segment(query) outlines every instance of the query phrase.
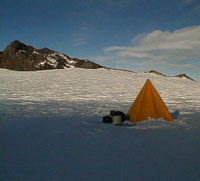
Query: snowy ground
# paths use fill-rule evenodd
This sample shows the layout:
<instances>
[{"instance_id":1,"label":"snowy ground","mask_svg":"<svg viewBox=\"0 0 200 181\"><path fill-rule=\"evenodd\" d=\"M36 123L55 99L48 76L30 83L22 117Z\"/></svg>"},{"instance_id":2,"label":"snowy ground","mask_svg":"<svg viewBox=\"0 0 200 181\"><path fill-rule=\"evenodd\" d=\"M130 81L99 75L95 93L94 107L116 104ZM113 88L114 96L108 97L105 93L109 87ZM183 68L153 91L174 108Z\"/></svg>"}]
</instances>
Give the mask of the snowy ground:
<instances>
[{"instance_id":1,"label":"snowy ground","mask_svg":"<svg viewBox=\"0 0 200 181\"><path fill-rule=\"evenodd\" d=\"M200 180L200 147L199 143L200 135L200 83L178 78L161 76L145 73L134 73L122 71L100 69L96 70L72 69L30 72L19 72L0 69L0 108L2 144L2 180L99 180ZM133 101L148 77L151 80L172 113L177 110L181 113L179 117L175 122L155 121L145 121L131 127L120 127L101 123L101 116L108 114L110 110L115 109L127 112Z\"/></svg>"}]
</instances>

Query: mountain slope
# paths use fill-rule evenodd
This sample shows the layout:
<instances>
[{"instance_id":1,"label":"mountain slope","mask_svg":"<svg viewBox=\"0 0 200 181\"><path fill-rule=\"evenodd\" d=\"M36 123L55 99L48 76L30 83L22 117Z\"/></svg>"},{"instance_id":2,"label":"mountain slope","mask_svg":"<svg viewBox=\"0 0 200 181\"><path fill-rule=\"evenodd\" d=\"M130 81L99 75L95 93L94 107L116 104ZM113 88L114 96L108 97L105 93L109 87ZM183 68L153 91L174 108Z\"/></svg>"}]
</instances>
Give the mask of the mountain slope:
<instances>
[{"instance_id":1,"label":"mountain slope","mask_svg":"<svg viewBox=\"0 0 200 181\"><path fill-rule=\"evenodd\" d=\"M0 68L4 68L13 70L24 71L46 70L53 69L77 68L87 68L91 69L102 68L102 66L88 60L81 60L76 58L72 58L64 54L51 50L47 48L37 49L31 46L28 46L21 42L17 40L16 40L11 43L11 44L7 46L3 52L0 52Z\"/></svg>"},{"instance_id":2,"label":"mountain slope","mask_svg":"<svg viewBox=\"0 0 200 181\"><path fill-rule=\"evenodd\" d=\"M76 58L72 58L65 54L60 53L45 47L41 49L37 49L31 46L28 46L21 42L17 40L15 40L7 46L3 52L0 51L0 68L11 69L9 70L26 71L48 70L55 69L77 68L93 69L104 68L105 68L109 70L118 70L131 72L133 71L120 69L111 68L107 68L88 60L83 60ZM184 78L194 81L196 81L185 74L180 74L175 76L175 77ZM145 73L151 73L157 75L164 76L168 76L164 74L154 70L149 71Z\"/></svg>"}]
</instances>

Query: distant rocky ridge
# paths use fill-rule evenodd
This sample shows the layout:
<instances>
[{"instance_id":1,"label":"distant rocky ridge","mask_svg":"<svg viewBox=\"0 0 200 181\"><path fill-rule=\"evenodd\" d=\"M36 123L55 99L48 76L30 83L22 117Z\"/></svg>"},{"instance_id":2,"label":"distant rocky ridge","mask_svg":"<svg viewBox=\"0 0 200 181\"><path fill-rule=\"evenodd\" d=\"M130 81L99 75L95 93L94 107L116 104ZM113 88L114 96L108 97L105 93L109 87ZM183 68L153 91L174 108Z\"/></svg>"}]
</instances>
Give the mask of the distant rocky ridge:
<instances>
[{"instance_id":1,"label":"distant rocky ridge","mask_svg":"<svg viewBox=\"0 0 200 181\"><path fill-rule=\"evenodd\" d=\"M190 80L195 81L195 80L185 74L179 74L174 77L185 78L186 78Z\"/></svg>"},{"instance_id":2,"label":"distant rocky ridge","mask_svg":"<svg viewBox=\"0 0 200 181\"><path fill-rule=\"evenodd\" d=\"M184 78L194 81L195 81L195 80L185 74L179 74L175 76L172 77ZM144 73L152 73L158 75L165 76L166 77L170 77L164 74L154 70L150 70L150 71Z\"/></svg>"},{"instance_id":3,"label":"distant rocky ridge","mask_svg":"<svg viewBox=\"0 0 200 181\"><path fill-rule=\"evenodd\" d=\"M151 73L163 76L167 76L164 74L154 70L150 70L150 71L144 73Z\"/></svg>"},{"instance_id":4,"label":"distant rocky ridge","mask_svg":"<svg viewBox=\"0 0 200 181\"><path fill-rule=\"evenodd\" d=\"M76 58L72 58L67 55L51 50L48 48L37 49L31 46L28 46L21 42L17 40L16 40L11 43L11 44L7 46L3 52L0 52L0 68L4 68L13 70L22 71L29 71L44 70L55 69L76 68L81 68L92 69L103 68L103 66L97 64L91 61L87 60L83 60Z\"/></svg>"}]
</instances>

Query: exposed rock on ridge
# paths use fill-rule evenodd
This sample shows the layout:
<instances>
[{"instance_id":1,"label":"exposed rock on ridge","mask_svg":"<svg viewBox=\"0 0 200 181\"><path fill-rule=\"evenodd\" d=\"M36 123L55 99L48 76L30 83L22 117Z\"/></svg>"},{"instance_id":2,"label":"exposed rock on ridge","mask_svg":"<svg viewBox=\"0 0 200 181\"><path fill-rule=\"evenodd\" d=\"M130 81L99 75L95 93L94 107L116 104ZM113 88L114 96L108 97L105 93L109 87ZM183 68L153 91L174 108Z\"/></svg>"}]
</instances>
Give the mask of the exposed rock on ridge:
<instances>
[{"instance_id":1,"label":"exposed rock on ridge","mask_svg":"<svg viewBox=\"0 0 200 181\"><path fill-rule=\"evenodd\" d=\"M144 73L151 73L163 76L167 76L164 74L154 70L150 70L150 71Z\"/></svg>"},{"instance_id":2,"label":"exposed rock on ridge","mask_svg":"<svg viewBox=\"0 0 200 181\"><path fill-rule=\"evenodd\" d=\"M185 74L179 74L174 77L184 78L194 81L195 81L195 80Z\"/></svg>"},{"instance_id":3,"label":"exposed rock on ridge","mask_svg":"<svg viewBox=\"0 0 200 181\"><path fill-rule=\"evenodd\" d=\"M195 80L185 74L179 74L175 76L172 77L184 78L194 81L195 81ZM152 73L158 75L165 76L166 77L170 77L164 74L154 70L150 70L150 71L144 73Z\"/></svg>"}]
</instances>

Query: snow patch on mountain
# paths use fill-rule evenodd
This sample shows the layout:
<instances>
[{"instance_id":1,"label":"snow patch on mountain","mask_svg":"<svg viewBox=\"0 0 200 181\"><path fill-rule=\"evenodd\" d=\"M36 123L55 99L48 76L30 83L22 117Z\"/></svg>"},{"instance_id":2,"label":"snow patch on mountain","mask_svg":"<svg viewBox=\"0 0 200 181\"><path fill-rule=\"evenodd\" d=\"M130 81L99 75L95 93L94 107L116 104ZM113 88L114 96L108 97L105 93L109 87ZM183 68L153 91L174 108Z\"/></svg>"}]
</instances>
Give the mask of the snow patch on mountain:
<instances>
[{"instance_id":1,"label":"snow patch on mountain","mask_svg":"<svg viewBox=\"0 0 200 181\"><path fill-rule=\"evenodd\" d=\"M24 50L19 50L15 53L17 54L22 53L26 53L26 51Z\"/></svg>"},{"instance_id":2,"label":"snow patch on mountain","mask_svg":"<svg viewBox=\"0 0 200 181\"><path fill-rule=\"evenodd\" d=\"M35 50L34 49L33 54L40 54Z\"/></svg>"},{"instance_id":3,"label":"snow patch on mountain","mask_svg":"<svg viewBox=\"0 0 200 181\"><path fill-rule=\"evenodd\" d=\"M48 61L46 62L54 68L56 68L58 64L57 60L54 56L53 58L52 55L50 55L46 57Z\"/></svg>"}]
</instances>

